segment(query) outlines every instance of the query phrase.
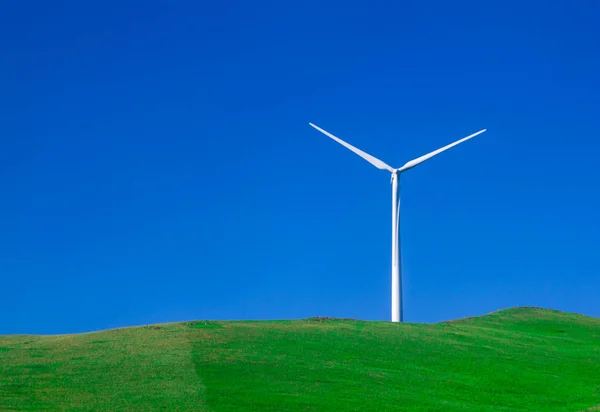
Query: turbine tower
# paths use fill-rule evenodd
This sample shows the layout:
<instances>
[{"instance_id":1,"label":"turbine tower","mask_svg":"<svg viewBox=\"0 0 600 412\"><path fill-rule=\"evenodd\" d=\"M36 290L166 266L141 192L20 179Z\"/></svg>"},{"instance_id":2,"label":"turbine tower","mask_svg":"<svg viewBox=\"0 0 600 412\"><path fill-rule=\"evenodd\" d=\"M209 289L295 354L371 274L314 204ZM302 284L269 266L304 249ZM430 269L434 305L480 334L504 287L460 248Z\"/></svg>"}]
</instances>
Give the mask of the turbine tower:
<instances>
[{"instance_id":1,"label":"turbine tower","mask_svg":"<svg viewBox=\"0 0 600 412\"><path fill-rule=\"evenodd\" d=\"M486 131L486 128L475 133L408 162L400 168L393 168L382 161L368 154L313 124L309 123L310 126L321 132L358 155L376 167L382 170L386 170L391 173L392 197L392 297L391 316L392 322L402 322L403 316L401 297L401 268L399 227L400 211L399 181L400 174L441 153Z\"/></svg>"}]
</instances>

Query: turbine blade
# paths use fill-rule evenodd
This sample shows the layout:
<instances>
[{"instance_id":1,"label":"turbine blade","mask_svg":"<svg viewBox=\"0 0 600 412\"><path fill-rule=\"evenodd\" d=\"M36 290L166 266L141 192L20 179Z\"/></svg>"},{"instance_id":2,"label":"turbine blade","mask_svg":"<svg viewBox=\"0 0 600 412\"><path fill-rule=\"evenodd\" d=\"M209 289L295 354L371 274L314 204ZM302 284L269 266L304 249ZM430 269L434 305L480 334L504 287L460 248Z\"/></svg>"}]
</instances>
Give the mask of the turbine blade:
<instances>
[{"instance_id":1,"label":"turbine blade","mask_svg":"<svg viewBox=\"0 0 600 412\"><path fill-rule=\"evenodd\" d=\"M311 123L309 125L316 129L350 150L363 158L376 167L383 170L387 170L393 173L394 169L382 161L345 142L332 134Z\"/></svg>"},{"instance_id":2,"label":"turbine blade","mask_svg":"<svg viewBox=\"0 0 600 412\"><path fill-rule=\"evenodd\" d=\"M474 137L486 131L488 129L484 129L477 132L459 140L441 148L422 156L412 160L408 162L397 171L402 172L412 168L425 161L453 147Z\"/></svg>"}]
</instances>

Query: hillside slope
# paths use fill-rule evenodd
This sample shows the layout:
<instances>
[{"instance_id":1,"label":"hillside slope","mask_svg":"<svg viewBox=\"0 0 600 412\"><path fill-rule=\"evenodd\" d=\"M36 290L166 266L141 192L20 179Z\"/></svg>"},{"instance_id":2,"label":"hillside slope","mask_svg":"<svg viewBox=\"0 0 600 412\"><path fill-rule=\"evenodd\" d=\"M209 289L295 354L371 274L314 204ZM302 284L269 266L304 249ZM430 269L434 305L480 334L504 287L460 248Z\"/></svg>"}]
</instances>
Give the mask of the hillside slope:
<instances>
[{"instance_id":1,"label":"hillside slope","mask_svg":"<svg viewBox=\"0 0 600 412\"><path fill-rule=\"evenodd\" d=\"M247 411L305 411L577 411L586 410L600 404L600 319L534 308L516 308L479 317L431 325L316 319L298 321L192 322L120 329L86 334L55 336L0 336L0 411L40 411L63 410L92 411Z\"/></svg>"}]
</instances>

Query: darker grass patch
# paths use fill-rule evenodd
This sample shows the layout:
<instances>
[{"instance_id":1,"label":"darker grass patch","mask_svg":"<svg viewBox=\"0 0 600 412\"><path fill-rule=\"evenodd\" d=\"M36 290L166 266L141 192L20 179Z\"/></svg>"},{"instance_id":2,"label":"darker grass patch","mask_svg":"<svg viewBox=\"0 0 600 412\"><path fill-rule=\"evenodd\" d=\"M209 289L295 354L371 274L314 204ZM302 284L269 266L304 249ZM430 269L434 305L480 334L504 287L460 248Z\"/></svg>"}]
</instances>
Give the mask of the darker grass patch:
<instances>
[{"instance_id":1,"label":"darker grass patch","mask_svg":"<svg viewBox=\"0 0 600 412\"><path fill-rule=\"evenodd\" d=\"M581 410L598 403L594 389L598 384L597 346L592 346L600 325L590 318L586 327L580 327L567 316L552 317L543 312L525 321L520 317L495 314L468 322L440 325L399 325L317 316L294 322L276 323L272 322L234 323L215 333L207 333L192 342L196 372L205 385L207 405L215 410L226 411L259 410L267 412L313 410L356 411L440 410L449 411L473 410L488 411L528 410L542 412Z\"/></svg>"},{"instance_id":2,"label":"darker grass patch","mask_svg":"<svg viewBox=\"0 0 600 412\"><path fill-rule=\"evenodd\" d=\"M10 382L12 383L0 384L0 391L4 390L5 391L19 390L31 386L31 384L27 382Z\"/></svg>"},{"instance_id":3,"label":"darker grass patch","mask_svg":"<svg viewBox=\"0 0 600 412\"><path fill-rule=\"evenodd\" d=\"M13 349L14 348L10 348L5 346L0 346L0 353L7 352Z\"/></svg>"},{"instance_id":4,"label":"darker grass patch","mask_svg":"<svg viewBox=\"0 0 600 412\"><path fill-rule=\"evenodd\" d=\"M34 373L48 373L53 371L56 370L59 365L57 364L44 364L36 363L34 364L30 364L22 365L21 368L28 370L29 370Z\"/></svg>"}]
</instances>

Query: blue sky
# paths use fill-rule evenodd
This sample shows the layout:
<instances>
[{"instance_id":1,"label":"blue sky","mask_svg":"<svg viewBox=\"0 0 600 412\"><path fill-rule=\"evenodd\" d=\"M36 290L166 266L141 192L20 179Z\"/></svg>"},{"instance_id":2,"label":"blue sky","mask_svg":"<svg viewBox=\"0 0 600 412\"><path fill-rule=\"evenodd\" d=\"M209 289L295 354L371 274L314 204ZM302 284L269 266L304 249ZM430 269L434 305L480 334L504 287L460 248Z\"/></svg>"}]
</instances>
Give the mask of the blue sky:
<instances>
[{"instance_id":1,"label":"blue sky","mask_svg":"<svg viewBox=\"0 0 600 412\"><path fill-rule=\"evenodd\" d=\"M333 316L388 320L390 315L390 177L308 126L309 120L395 166L486 127L488 132L403 175L401 220L405 321L432 322L480 314L517 305L533 305L600 316L599 189L600 64L598 2L438 2L422 2L110 2L12 2L0 16L1 53L0 78L0 333L66 333L158 322L198 319L261 319Z\"/></svg>"}]
</instances>

